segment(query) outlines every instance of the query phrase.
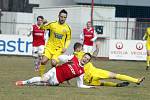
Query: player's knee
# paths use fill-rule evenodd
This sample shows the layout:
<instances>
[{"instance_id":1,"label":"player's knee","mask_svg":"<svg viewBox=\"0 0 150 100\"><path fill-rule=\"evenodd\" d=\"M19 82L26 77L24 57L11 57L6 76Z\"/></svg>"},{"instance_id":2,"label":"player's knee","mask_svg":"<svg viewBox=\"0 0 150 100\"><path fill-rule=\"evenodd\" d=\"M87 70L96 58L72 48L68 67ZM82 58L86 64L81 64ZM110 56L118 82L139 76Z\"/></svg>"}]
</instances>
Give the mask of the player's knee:
<instances>
[{"instance_id":1,"label":"player's knee","mask_svg":"<svg viewBox=\"0 0 150 100\"><path fill-rule=\"evenodd\" d=\"M38 53L38 57L42 57L42 53Z\"/></svg>"},{"instance_id":2,"label":"player's knee","mask_svg":"<svg viewBox=\"0 0 150 100\"><path fill-rule=\"evenodd\" d=\"M42 65L46 65L47 61L42 59L41 62Z\"/></svg>"},{"instance_id":3,"label":"player's knee","mask_svg":"<svg viewBox=\"0 0 150 100\"><path fill-rule=\"evenodd\" d=\"M150 52L149 53L148 51L147 56L150 56Z\"/></svg>"},{"instance_id":4,"label":"player's knee","mask_svg":"<svg viewBox=\"0 0 150 100\"><path fill-rule=\"evenodd\" d=\"M34 58L38 58L38 54L37 53L33 53L32 55Z\"/></svg>"},{"instance_id":5,"label":"player's knee","mask_svg":"<svg viewBox=\"0 0 150 100\"><path fill-rule=\"evenodd\" d=\"M52 67L56 67L57 63L57 61L53 59L52 58L51 63Z\"/></svg>"},{"instance_id":6,"label":"player's knee","mask_svg":"<svg viewBox=\"0 0 150 100\"><path fill-rule=\"evenodd\" d=\"M110 72L109 75L110 78L115 79L117 74L116 73Z\"/></svg>"}]
</instances>

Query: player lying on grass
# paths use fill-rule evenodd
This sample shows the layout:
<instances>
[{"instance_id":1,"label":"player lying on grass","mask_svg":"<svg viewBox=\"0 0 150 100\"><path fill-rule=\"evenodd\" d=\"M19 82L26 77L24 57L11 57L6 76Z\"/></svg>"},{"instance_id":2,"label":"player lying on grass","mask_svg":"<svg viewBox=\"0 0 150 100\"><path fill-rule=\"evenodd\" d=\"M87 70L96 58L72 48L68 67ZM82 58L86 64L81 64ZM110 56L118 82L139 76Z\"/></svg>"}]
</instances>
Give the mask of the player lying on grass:
<instances>
[{"instance_id":1,"label":"player lying on grass","mask_svg":"<svg viewBox=\"0 0 150 100\"><path fill-rule=\"evenodd\" d=\"M41 77L34 77L30 79L23 81L17 81L16 84L17 86L30 85L34 85L32 84L39 85L37 84L42 85L42 84L45 85L54 85L54 86L58 85L63 82L71 79L77 77L77 86L81 88L89 88L94 86L88 86L83 84L84 69L83 66L91 60L91 54L89 53L85 53L81 59L82 60L78 60L78 58L77 57L73 55L67 56L68 55L63 55L59 56L59 60L65 63L61 65L59 65L56 67L51 68L50 70Z\"/></svg>"},{"instance_id":2,"label":"player lying on grass","mask_svg":"<svg viewBox=\"0 0 150 100\"><path fill-rule=\"evenodd\" d=\"M88 85L99 86L108 86L119 87L128 86L130 81L131 82L138 84L139 86L140 84L145 78L143 77L139 78L139 79L131 77L126 75L118 74L108 71L97 68L90 62L84 65L84 67L85 74L84 75L84 82L88 84ZM74 46L74 55L75 55L79 58L77 59L81 59L84 54L86 54L81 50L83 49L83 45L80 43L75 43ZM124 81L128 81L127 82L117 83L111 82L107 82L102 79L116 79Z\"/></svg>"}]
</instances>

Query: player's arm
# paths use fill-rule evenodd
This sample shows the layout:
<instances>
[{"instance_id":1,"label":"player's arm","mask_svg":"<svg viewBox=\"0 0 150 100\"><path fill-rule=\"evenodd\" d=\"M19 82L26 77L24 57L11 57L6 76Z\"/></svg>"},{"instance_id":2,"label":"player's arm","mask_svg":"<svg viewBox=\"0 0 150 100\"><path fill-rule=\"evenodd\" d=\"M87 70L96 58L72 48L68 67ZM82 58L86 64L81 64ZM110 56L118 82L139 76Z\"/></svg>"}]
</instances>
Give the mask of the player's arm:
<instances>
[{"instance_id":1,"label":"player's arm","mask_svg":"<svg viewBox=\"0 0 150 100\"><path fill-rule=\"evenodd\" d=\"M94 33L94 38L91 39L91 41L95 41L97 39L97 35L95 31Z\"/></svg>"},{"instance_id":2,"label":"player's arm","mask_svg":"<svg viewBox=\"0 0 150 100\"><path fill-rule=\"evenodd\" d=\"M146 31L143 37L143 40L146 40L148 35L148 28L146 28Z\"/></svg>"},{"instance_id":3,"label":"player's arm","mask_svg":"<svg viewBox=\"0 0 150 100\"><path fill-rule=\"evenodd\" d=\"M82 40L83 42L84 38L83 33L81 33L80 36L80 40Z\"/></svg>"},{"instance_id":4,"label":"player's arm","mask_svg":"<svg viewBox=\"0 0 150 100\"><path fill-rule=\"evenodd\" d=\"M60 55L58 58L60 61L64 63L70 61L73 57L75 55Z\"/></svg>"},{"instance_id":5,"label":"player's arm","mask_svg":"<svg viewBox=\"0 0 150 100\"><path fill-rule=\"evenodd\" d=\"M67 49L69 46L71 39L71 30L69 26L68 25L69 29L68 32L67 32L65 41L64 46L63 50L62 48L62 53L65 53Z\"/></svg>"},{"instance_id":6,"label":"player's arm","mask_svg":"<svg viewBox=\"0 0 150 100\"><path fill-rule=\"evenodd\" d=\"M51 23L48 23L46 19L45 22L44 20L42 25L40 25L40 29L45 30L46 30L50 29L51 25Z\"/></svg>"},{"instance_id":7,"label":"player's arm","mask_svg":"<svg viewBox=\"0 0 150 100\"><path fill-rule=\"evenodd\" d=\"M30 31L27 35L28 37L31 36L32 32L33 34L33 26L31 26L29 30Z\"/></svg>"},{"instance_id":8,"label":"player's arm","mask_svg":"<svg viewBox=\"0 0 150 100\"><path fill-rule=\"evenodd\" d=\"M68 27L69 30L67 31L65 44L65 45L66 50L69 46L71 39L71 30L69 26Z\"/></svg>"},{"instance_id":9,"label":"player's arm","mask_svg":"<svg viewBox=\"0 0 150 100\"><path fill-rule=\"evenodd\" d=\"M77 80L77 86L80 88L93 88L95 86L90 86L84 85L83 78L84 74L83 74L76 78Z\"/></svg>"},{"instance_id":10,"label":"player's arm","mask_svg":"<svg viewBox=\"0 0 150 100\"><path fill-rule=\"evenodd\" d=\"M143 40L146 40L147 38L147 29L143 37Z\"/></svg>"},{"instance_id":11,"label":"player's arm","mask_svg":"<svg viewBox=\"0 0 150 100\"><path fill-rule=\"evenodd\" d=\"M28 37L31 36L32 32L32 31L28 33L30 34L27 34Z\"/></svg>"}]
</instances>

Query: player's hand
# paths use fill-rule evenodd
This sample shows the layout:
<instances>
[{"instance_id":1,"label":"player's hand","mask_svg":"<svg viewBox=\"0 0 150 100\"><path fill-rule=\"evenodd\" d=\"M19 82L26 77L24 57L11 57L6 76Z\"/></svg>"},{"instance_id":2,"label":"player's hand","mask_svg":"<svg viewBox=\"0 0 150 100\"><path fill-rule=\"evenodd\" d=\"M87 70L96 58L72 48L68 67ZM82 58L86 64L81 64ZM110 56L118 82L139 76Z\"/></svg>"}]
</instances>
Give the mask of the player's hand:
<instances>
[{"instance_id":1,"label":"player's hand","mask_svg":"<svg viewBox=\"0 0 150 100\"><path fill-rule=\"evenodd\" d=\"M30 32L30 33L26 35L29 37L30 37L32 33Z\"/></svg>"},{"instance_id":2,"label":"player's hand","mask_svg":"<svg viewBox=\"0 0 150 100\"><path fill-rule=\"evenodd\" d=\"M143 38L142 41L145 41L145 38Z\"/></svg>"},{"instance_id":3,"label":"player's hand","mask_svg":"<svg viewBox=\"0 0 150 100\"><path fill-rule=\"evenodd\" d=\"M83 41L83 39L79 39L82 41Z\"/></svg>"},{"instance_id":4,"label":"player's hand","mask_svg":"<svg viewBox=\"0 0 150 100\"><path fill-rule=\"evenodd\" d=\"M63 48L62 51L62 53L65 53L67 49L65 48Z\"/></svg>"},{"instance_id":5,"label":"player's hand","mask_svg":"<svg viewBox=\"0 0 150 100\"><path fill-rule=\"evenodd\" d=\"M30 35L26 35L29 37L30 37Z\"/></svg>"},{"instance_id":6,"label":"player's hand","mask_svg":"<svg viewBox=\"0 0 150 100\"><path fill-rule=\"evenodd\" d=\"M43 21L43 24L49 23L48 22L45 18Z\"/></svg>"}]
</instances>

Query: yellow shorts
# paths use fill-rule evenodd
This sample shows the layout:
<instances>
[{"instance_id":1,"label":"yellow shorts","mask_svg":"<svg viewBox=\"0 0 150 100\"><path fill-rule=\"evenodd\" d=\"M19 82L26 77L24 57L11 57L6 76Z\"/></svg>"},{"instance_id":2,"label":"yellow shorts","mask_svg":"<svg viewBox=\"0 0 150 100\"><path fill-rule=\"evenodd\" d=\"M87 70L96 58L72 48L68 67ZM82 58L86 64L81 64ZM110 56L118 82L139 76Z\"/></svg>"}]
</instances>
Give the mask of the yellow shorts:
<instances>
[{"instance_id":1,"label":"yellow shorts","mask_svg":"<svg viewBox=\"0 0 150 100\"><path fill-rule=\"evenodd\" d=\"M150 41L147 41L146 44L146 49L149 50L150 50Z\"/></svg>"},{"instance_id":2,"label":"yellow shorts","mask_svg":"<svg viewBox=\"0 0 150 100\"><path fill-rule=\"evenodd\" d=\"M47 48L45 48L44 51L43 55L47 57L49 59L55 59L58 63L59 61L58 56L60 56L62 54L60 50L53 50L53 51Z\"/></svg>"},{"instance_id":3,"label":"yellow shorts","mask_svg":"<svg viewBox=\"0 0 150 100\"><path fill-rule=\"evenodd\" d=\"M105 70L96 68L96 69L92 71L91 75L94 77L96 77L100 79L106 79L110 78L110 71Z\"/></svg>"},{"instance_id":4,"label":"yellow shorts","mask_svg":"<svg viewBox=\"0 0 150 100\"><path fill-rule=\"evenodd\" d=\"M84 81L86 84L98 86L97 85L99 86L101 84L100 80L103 79L108 79L110 76L110 72L108 71L96 68L94 69L89 72L87 72L85 71L84 77Z\"/></svg>"}]
</instances>

